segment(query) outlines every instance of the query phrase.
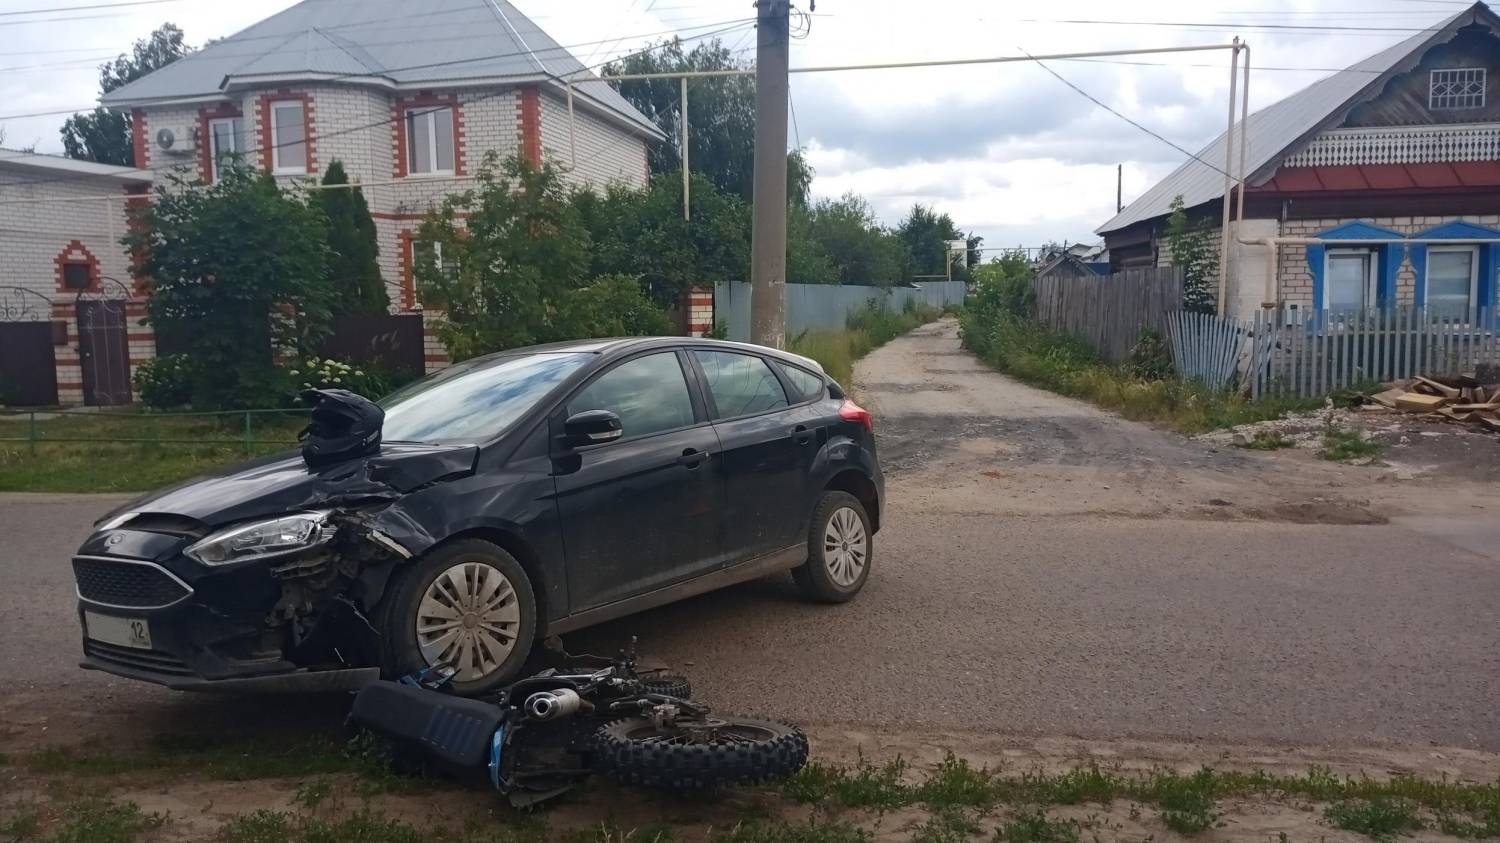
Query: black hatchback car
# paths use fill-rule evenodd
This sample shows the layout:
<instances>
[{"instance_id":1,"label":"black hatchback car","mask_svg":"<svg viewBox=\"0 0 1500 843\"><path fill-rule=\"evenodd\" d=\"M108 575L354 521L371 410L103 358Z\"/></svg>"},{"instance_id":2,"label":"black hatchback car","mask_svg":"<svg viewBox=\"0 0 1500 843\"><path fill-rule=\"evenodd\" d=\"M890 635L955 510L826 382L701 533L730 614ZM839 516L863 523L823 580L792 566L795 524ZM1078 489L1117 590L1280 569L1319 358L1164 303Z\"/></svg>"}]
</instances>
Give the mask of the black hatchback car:
<instances>
[{"instance_id":1,"label":"black hatchback car","mask_svg":"<svg viewBox=\"0 0 1500 843\"><path fill-rule=\"evenodd\" d=\"M74 558L85 657L81 666L182 689L243 690L344 689L433 667L452 669L458 693L480 694L515 678L536 641L749 579L789 570L808 598L835 603L853 598L868 578L884 492L869 415L809 359L756 346L680 338L635 338L541 346L465 361L385 398L383 442L375 453L314 464L295 454L266 458L135 500L103 518Z\"/></svg>"}]
</instances>

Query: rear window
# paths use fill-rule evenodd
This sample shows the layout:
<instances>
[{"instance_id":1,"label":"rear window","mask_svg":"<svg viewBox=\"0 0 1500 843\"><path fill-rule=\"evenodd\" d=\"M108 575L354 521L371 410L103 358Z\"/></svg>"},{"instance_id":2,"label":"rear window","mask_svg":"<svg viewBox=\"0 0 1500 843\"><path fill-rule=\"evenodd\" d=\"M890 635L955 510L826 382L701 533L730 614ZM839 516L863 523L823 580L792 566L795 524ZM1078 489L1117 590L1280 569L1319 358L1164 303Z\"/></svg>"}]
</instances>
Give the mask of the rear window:
<instances>
[{"instance_id":1,"label":"rear window","mask_svg":"<svg viewBox=\"0 0 1500 843\"><path fill-rule=\"evenodd\" d=\"M795 394L793 403L798 403L822 397L826 394L826 385L822 377L792 364L782 363L781 368L791 382Z\"/></svg>"},{"instance_id":2,"label":"rear window","mask_svg":"<svg viewBox=\"0 0 1500 843\"><path fill-rule=\"evenodd\" d=\"M703 371L720 418L733 418L788 406L787 396L780 381L761 357L737 353L699 350L693 352Z\"/></svg>"}]
</instances>

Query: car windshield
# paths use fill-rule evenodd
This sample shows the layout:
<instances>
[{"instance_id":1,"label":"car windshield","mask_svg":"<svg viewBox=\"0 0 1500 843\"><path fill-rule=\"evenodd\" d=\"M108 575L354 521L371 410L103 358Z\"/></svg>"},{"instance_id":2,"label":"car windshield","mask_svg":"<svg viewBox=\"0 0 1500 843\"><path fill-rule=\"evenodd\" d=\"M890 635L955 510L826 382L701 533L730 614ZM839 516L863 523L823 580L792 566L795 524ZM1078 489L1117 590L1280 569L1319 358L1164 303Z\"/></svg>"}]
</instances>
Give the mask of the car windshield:
<instances>
[{"instance_id":1,"label":"car windshield","mask_svg":"<svg viewBox=\"0 0 1500 843\"><path fill-rule=\"evenodd\" d=\"M432 442L473 442L494 437L506 429L594 355L584 352L560 352L484 358L458 364L391 394L380 402L386 413L382 436L385 441Z\"/></svg>"}]
</instances>

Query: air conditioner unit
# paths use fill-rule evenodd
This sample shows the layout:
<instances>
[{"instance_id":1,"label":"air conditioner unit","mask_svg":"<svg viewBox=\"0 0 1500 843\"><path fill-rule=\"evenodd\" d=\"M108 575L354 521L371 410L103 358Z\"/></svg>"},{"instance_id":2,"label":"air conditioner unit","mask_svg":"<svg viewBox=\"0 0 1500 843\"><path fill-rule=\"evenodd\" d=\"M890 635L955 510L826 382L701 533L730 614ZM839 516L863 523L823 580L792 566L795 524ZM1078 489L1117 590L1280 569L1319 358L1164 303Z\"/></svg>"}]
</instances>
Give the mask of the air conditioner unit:
<instances>
[{"instance_id":1,"label":"air conditioner unit","mask_svg":"<svg viewBox=\"0 0 1500 843\"><path fill-rule=\"evenodd\" d=\"M156 129L153 136L156 150L163 153L171 155L191 154L195 150L196 142L195 131L191 128L183 126L170 126Z\"/></svg>"}]
</instances>

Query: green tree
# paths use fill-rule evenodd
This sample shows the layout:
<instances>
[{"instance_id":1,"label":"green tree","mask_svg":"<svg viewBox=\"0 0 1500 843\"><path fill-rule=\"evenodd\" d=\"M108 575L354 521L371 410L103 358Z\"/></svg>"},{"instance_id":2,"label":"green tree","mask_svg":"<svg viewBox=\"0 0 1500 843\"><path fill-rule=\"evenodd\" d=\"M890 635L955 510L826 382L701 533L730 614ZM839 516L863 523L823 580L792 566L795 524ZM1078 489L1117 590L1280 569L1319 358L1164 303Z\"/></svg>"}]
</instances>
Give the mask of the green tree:
<instances>
[{"instance_id":1,"label":"green tree","mask_svg":"<svg viewBox=\"0 0 1500 843\"><path fill-rule=\"evenodd\" d=\"M904 240L880 226L868 202L857 194L848 193L838 199L826 199L815 202L808 216L808 235L821 246L837 273L837 283L888 287L906 280L910 258Z\"/></svg>"},{"instance_id":2,"label":"green tree","mask_svg":"<svg viewBox=\"0 0 1500 843\"><path fill-rule=\"evenodd\" d=\"M601 195L588 190L575 191L570 200L588 233L591 244L589 275L625 274L638 277L652 298L664 306L676 305L684 291L694 284L709 285L723 281L742 281L748 277L750 216L749 206L737 196L720 190L705 177L694 173L690 182L690 220L683 220L680 172L654 177L645 191L614 184Z\"/></svg>"},{"instance_id":3,"label":"green tree","mask_svg":"<svg viewBox=\"0 0 1500 843\"><path fill-rule=\"evenodd\" d=\"M1217 311L1217 303L1215 282L1219 273L1219 257L1211 224L1206 217L1194 224L1189 222L1182 196L1178 195L1171 202L1167 225L1167 233L1172 265L1184 269L1183 306L1187 311L1212 314Z\"/></svg>"},{"instance_id":4,"label":"green tree","mask_svg":"<svg viewBox=\"0 0 1500 843\"><path fill-rule=\"evenodd\" d=\"M557 169L548 163L538 168L516 155L501 162L492 151L477 172L478 188L447 199L441 209L430 213L418 231L422 242L436 244L439 249L418 249L415 272L424 300L446 311L444 337L456 359L543 342L602 335L661 333L665 327L660 311L644 294L634 272L626 278L591 275L593 245L584 216L603 213L599 204L578 205L563 186Z\"/></svg>"},{"instance_id":5,"label":"green tree","mask_svg":"<svg viewBox=\"0 0 1500 843\"><path fill-rule=\"evenodd\" d=\"M947 274L948 254L948 241L967 239L957 228L949 215L920 204L915 204L897 228L897 234L904 241L911 256L913 276L942 276ZM967 261L962 261L954 269L953 276L956 280L966 278Z\"/></svg>"},{"instance_id":6,"label":"green tree","mask_svg":"<svg viewBox=\"0 0 1500 843\"><path fill-rule=\"evenodd\" d=\"M157 186L153 202L136 212L131 231L121 242L140 258L142 275L151 279L151 293L147 300L147 323L187 352L186 378L193 406L201 408L260 407L284 397L286 385L274 362L275 351L301 359L316 348L328 331L332 290L328 277L329 255L325 218L319 206L299 192L284 192L270 175L230 167L215 185L175 179Z\"/></svg>"},{"instance_id":7,"label":"green tree","mask_svg":"<svg viewBox=\"0 0 1500 843\"><path fill-rule=\"evenodd\" d=\"M335 309L337 313L378 315L387 313L390 305L388 293L378 265L378 241L376 227L361 188L317 190L315 196L328 221L328 241L331 252L330 274L335 292ZM326 186L350 184L342 162L333 160L327 169L321 184Z\"/></svg>"},{"instance_id":8,"label":"green tree","mask_svg":"<svg viewBox=\"0 0 1500 843\"><path fill-rule=\"evenodd\" d=\"M688 101L689 137L689 165L694 174L704 175L721 190L734 194L748 202L753 198L753 178L755 103L753 75L690 79ZM681 87L678 79L649 79L612 82L616 89L666 135L667 141L652 145L647 157L651 174L681 172ZM685 51L679 38L657 43L650 49L605 65L600 74L607 78L612 75L749 69L752 65L738 58L717 38ZM813 174L800 150L788 155L788 202L793 205L806 205Z\"/></svg>"},{"instance_id":9,"label":"green tree","mask_svg":"<svg viewBox=\"0 0 1500 843\"><path fill-rule=\"evenodd\" d=\"M60 131L67 157L123 166L134 166L131 118L126 112L108 110L101 107L87 113L76 113L65 121ZM135 41L130 55L123 54L99 66L100 94L107 93L187 55L192 50L184 42L184 32L172 23L165 23L146 38Z\"/></svg>"}]
</instances>

